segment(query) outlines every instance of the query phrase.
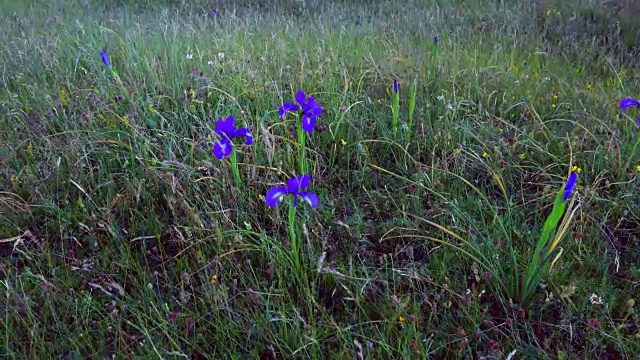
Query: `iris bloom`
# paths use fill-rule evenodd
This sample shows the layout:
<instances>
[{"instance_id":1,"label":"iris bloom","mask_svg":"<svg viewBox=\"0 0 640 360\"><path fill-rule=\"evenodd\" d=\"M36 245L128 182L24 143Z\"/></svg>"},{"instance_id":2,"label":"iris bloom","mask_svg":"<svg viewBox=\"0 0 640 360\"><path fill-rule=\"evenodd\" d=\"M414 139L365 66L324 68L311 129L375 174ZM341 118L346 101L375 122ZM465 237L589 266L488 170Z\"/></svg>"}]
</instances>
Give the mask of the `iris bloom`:
<instances>
[{"instance_id":1,"label":"iris bloom","mask_svg":"<svg viewBox=\"0 0 640 360\"><path fill-rule=\"evenodd\" d=\"M99 53L100 57L101 55L102 61L107 67L110 67L110 60L108 56L108 52L106 49L102 49L103 50Z\"/></svg>"},{"instance_id":2,"label":"iris bloom","mask_svg":"<svg viewBox=\"0 0 640 360\"><path fill-rule=\"evenodd\" d=\"M300 175L302 176L297 176L288 180L285 187L281 187L277 186L269 189L265 197L265 201L266 205L273 207L281 203L282 199L285 195L293 195L293 207L297 206L297 201L299 196L311 206L315 207L320 203L316 194L311 192L301 191L301 189L308 187L312 176L306 175Z\"/></svg>"},{"instance_id":3,"label":"iris bloom","mask_svg":"<svg viewBox=\"0 0 640 360\"><path fill-rule=\"evenodd\" d=\"M637 100L632 98L626 98L620 102L620 109L625 109L630 107L633 106L640 108L640 101ZM640 115L638 118L638 124L640 124Z\"/></svg>"},{"instance_id":4,"label":"iris bloom","mask_svg":"<svg viewBox=\"0 0 640 360\"><path fill-rule=\"evenodd\" d=\"M564 188L564 190L563 201L567 201L570 197L574 189L577 178L577 173L573 171Z\"/></svg>"},{"instance_id":5,"label":"iris bloom","mask_svg":"<svg viewBox=\"0 0 640 360\"><path fill-rule=\"evenodd\" d=\"M310 133L313 132L316 117L321 115L323 110L319 103L316 102L313 96L306 96L302 90L300 90L295 94L295 99L298 104L292 103L285 103L280 107L279 112L280 118L283 118L287 112L293 112L302 110L302 126L303 130Z\"/></svg>"},{"instance_id":6,"label":"iris bloom","mask_svg":"<svg viewBox=\"0 0 640 360\"><path fill-rule=\"evenodd\" d=\"M221 119L217 119L215 132L221 136L221 140L216 142L213 147L213 153L219 160L229 156L232 150L232 138L246 136L246 144L251 146L253 139L251 132L246 128L236 129L233 116L229 116L226 120Z\"/></svg>"},{"instance_id":7,"label":"iris bloom","mask_svg":"<svg viewBox=\"0 0 640 360\"><path fill-rule=\"evenodd\" d=\"M394 92L397 93L398 93L398 83L397 79L394 79Z\"/></svg>"}]
</instances>

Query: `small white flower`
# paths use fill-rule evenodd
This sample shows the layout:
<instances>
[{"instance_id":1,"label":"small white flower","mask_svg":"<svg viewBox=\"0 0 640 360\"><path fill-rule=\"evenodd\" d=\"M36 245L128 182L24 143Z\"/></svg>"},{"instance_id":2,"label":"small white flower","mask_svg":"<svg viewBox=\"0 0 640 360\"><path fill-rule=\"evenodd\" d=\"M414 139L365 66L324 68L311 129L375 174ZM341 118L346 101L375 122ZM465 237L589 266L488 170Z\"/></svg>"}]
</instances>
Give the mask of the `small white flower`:
<instances>
[{"instance_id":1,"label":"small white flower","mask_svg":"<svg viewBox=\"0 0 640 360\"><path fill-rule=\"evenodd\" d=\"M445 99L444 95L439 95L437 98L437 100L439 100L444 102L445 100Z\"/></svg>"},{"instance_id":2,"label":"small white flower","mask_svg":"<svg viewBox=\"0 0 640 360\"><path fill-rule=\"evenodd\" d=\"M220 60L224 59L225 55L224 53L220 52L219 52L217 56Z\"/></svg>"},{"instance_id":3,"label":"small white flower","mask_svg":"<svg viewBox=\"0 0 640 360\"><path fill-rule=\"evenodd\" d=\"M590 303L598 305L603 304L603 300L598 294L594 293L590 295Z\"/></svg>"},{"instance_id":4,"label":"small white flower","mask_svg":"<svg viewBox=\"0 0 640 360\"><path fill-rule=\"evenodd\" d=\"M454 108L452 104L447 104L446 108L449 110L454 110Z\"/></svg>"},{"instance_id":5,"label":"small white flower","mask_svg":"<svg viewBox=\"0 0 640 360\"><path fill-rule=\"evenodd\" d=\"M193 54L191 53L187 53L186 55L186 59L188 60L192 60L193 58Z\"/></svg>"},{"instance_id":6,"label":"small white flower","mask_svg":"<svg viewBox=\"0 0 640 360\"><path fill-rule=\"evenodd\" d=\"M214 64L215 63L211 60L210 60L206 63L210 66L213 66Z\"/></svg>"}]
</instances>

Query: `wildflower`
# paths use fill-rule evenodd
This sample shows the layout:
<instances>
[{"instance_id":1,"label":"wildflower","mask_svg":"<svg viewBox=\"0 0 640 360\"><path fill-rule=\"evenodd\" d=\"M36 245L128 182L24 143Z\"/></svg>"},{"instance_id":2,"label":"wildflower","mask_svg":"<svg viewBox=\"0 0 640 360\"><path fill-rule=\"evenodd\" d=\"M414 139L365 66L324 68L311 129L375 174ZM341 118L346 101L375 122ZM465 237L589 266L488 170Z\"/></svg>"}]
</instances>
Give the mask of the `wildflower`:
<instances>
[{"instance_id":1,"label":"wildflower","mask_svg":"<svg viewBox=\"0 0 640 360\"><path fill-rule=\"evenodd\" d=\"M594 329L600 329L601 327L601 323L595 318L590 318L587 320L588 326Z\"/></svg>"},{"instance_id":2,"label":"wildflower","mask_svg":"<svg viewBox=\"0 0 640 360\"><path fill-rule=\"evenodd\" d=\"M398 84L397 79L394 79L394 91L397 95L399 89L398 88Z\"/></svg>"},{"instance_id":3,"label":"wildflower","mask_svg":"<svg viewBox=\"0 0 640 360\"><path fill-rule=\"evenodd\" d=\"M108 56L108 52L106 49L102 49L103 50L99 53L100 57L101 55L102 61L107 67L110 67L110 60Z\"/></svg>"},{"instance_id":4,"label":"wildflower","mask_svg":"<svg viewBox=\"0 0 640 360\"><path fill-rule=\"evenodd\" d=\"M211 11L212 14L215 15L219 12L218 11L217 8L213 8Z\"/></svg>"},{"instance_id":5,"label":"wildflower","mask_svg":"<svg viewBox=\"0 0 640 360\"><path fill-rule=\"evenodd\" d=\"M563 201L567 201L571 195L574 189L577 178L577 172L572 172L564 188L564 190Z\"/></svg>"},{"instance_id":6,"label":"wildflower","mask_svg":"<svg viewBox=\"0 0 640 360\"><path fill-rule=\"evenodd\" d=\"M231 140L236 137L246 136L246 145L251 145L253 140L251 132L246 128L236 129L233 116L229 116L226 120L218 119L216 123L216 127L215 132L221 136L221 140L217 141L214 145L213 150L214 155L219 159L227 157L231 154L232 146Z\"/></svg>"},{"instance_id":7,"label":"wildflower","mask_svg":"<svg viewBox=\"0 0 640 360\"><path fill-rule=\"evenodd\" d=\"M434 44L438 44L440 40L439 38L440 37L436 35L433 40Z\"/></svg>"},{"instance_id":8,"label":"wildflower","mask_svg":"<svg viewBox=\"0 0 640 360\"><path fill-rule=\"evenodd\" d=\"M587 83L585 89L588 90L586 91L591 90L592 86L592 85L591 83Z\"/></svg>"},{"instance_id":9,"label":"wildflower","mask_svg":"<svg viewBox=\"0 0 640 360\"><path fill-rule=\"evenodd\" d=\"M217 274L213 274L210 279L210 283L213 285L215 285L217 282L218 278Z\"/></svg>"},{"instance_id":10,"label":"wildflower","mask_svg":"<svg viewBox=\"0 0 640 360\"><path fill-rule=\"evenodd\" d=\"M304 131L312 133L315 125L315 117L320 116L323 110L319 103L317 103L312 95L307 97L303 91L299 90L295 96L295 100L299 105L292 103L285 103L280 107L279 112L280 119L284 117L287 112L302 110L303 115L302 118L302 127Z\"/></svg>"},{"instance_id":11,"label":"wildflower","mask_svg":"<svg viewBox=\"0 0 640 360\"><path fill-rule=\"evenodd\" d=\"M520 154L520 158L521 160L525 160L526 159L526 155L527 154L524 153Z\"/></svg>"},{"instance_id":12,"label":"wildflower","mask_svg":"<svg viewBox=\"0 0 640 360\"><path fill-rule=\"evenodd\" d=\"M636 168L639 173L640 171L640 165L636 165L638 166Z\"/></svg>"},{"instance_id":13,"label":"wildflower","mask_svg":"<svg viewBox=\"0 0 640 360\"><path fill-rule=\"evenodd\" d=\"M401 324L402 323L405 321L405 317L401 315L399 315L398 320Z\"/></svg>"},{"instance_id":14,"label":"wildflower","mask_svg":"<svg viewBox=\"0 0 640 360\"><path fill-rule=\"evenodd\" d=\"M17 183L18 179L16 175L12 175L11 174L10 179L11 184L13 184Z\"/></svg>"},{"instance_id":15,"label":"wildflower","mask_svg":"<svg viewBox=\"0 0 640 360\"><path fill-rule=\"evenodd\" d=\"M290 194L293 198L293 207L297 206L297 199L299 197L306 201L310 206L315 207L320 203L316 194L311 192L300 191L300 190L309 186L311 178L309 175L302 175L289 179L287 182L286 187L273 187L266 193L265 200L266 205L273 207L279 204L284 196Z\"/></svg>"},{"instance_id":16,"label":"wildflower","mask_svg":"<svg viewBox=\"0 0 640 360\"><path fill-rule=\"evenodd\" d=\"M553 103L552 105L552 109L553 107L555 109L557 106L557 104Z\"/></svg>"},{"instance_id":17,"label":"wildflower","mask_svg":"<svg viewBox=\"0 0 640 360\"><path fill-rule=\"evenodd\" d=\"M191 53L187 53L186 55L186 59L188 60L192 60L193 58L193 54Z\"/></svg>"},{"instance_id":18,"label":"wildflower","mask_svg":"<svg viewBox=\"0 0 640 360\"><path fill-rule=\"evenodd\" d=\"M487 158L488 156L487 152L485 150L482 154L483 159L484 158Z\"/></svg>"},{"instance_id":19,"label":"wildflower","mask_svg":"<svg viewBox=\"0 0 640 360\"><path fill-rule=\"evenodd\" d=\"M598 294L594 293L590 295L590 303L598 305L603 304L603 300L602 299Z\"/></svg>"},{"instance_id":20,"label":"wildflower","mask_svg":"<svg viewBox=\"0 0 640 360\"><path fill-rule=\"evenodd\" d=\"M225 55L224 53L220 52L217 54L217 56L220 60L224 59Z\"/></svg>"},{"instance_id":21,"label":"wildflower","mask_svg":"<svg viewBox=\"0 0 640 360\"><path fill-rule=\"evenodd\" d=\"M630 107L633 106L640 108L640 101L636 100L632 98L626 98L620 102L620 109L625 109ZM640 125L640 116L638 116L638 122Z\"/></svg>"},{"instance_id":22,"label":"wildflower","mask_svg":"<svg viewBox=\"0 0 640 360\"><path fill-rule=\"evenodd\" d=\"M210 66L213 66L214 64L215 63L211 60L210 60L206 63Z\"/></svg>"},{"instance_id":23,"label":"wildflower","mask_svg":"<svg viewBox=\"0 0 640 360\"><path fill-rule=\"evenodd\" d=\"M573 166L572 168L572 172L578 172L576 173L580 174L582 170L581 168L577 166Z\"/></svg>"}]
</instances>

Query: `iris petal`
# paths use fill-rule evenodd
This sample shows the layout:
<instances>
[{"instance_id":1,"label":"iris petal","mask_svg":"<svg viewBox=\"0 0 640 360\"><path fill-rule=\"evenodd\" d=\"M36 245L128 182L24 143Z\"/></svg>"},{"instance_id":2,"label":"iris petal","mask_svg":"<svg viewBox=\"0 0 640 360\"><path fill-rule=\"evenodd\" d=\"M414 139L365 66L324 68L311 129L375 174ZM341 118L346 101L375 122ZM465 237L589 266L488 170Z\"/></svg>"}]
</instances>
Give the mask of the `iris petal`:
<instances>
[{"instance_id":1,"label":"iris petal","mask_svg":"<svg viewBox=\"0 0 640 360\"><path fill-rule=\"evenodd\" d=\"M564 188L564 190L563 201L567 201L570 197L574 189L577 178L577 173L573 172L567 182Z\"/></svg>"},{"instance_id":2,"label":"iris petal","mask_svg":"<svg viewBox=\"0 0 640 360\"><path fill-rule=\"evenodd\" d=\"M240 136L245 136L246 138L246 143L247 145L251 145L253 141L253 137L251 132L246 128L242 128L238 130L237 130L233 137Z\"/></svg>"},{"instance_id":3,"label":"iris petal","mask_svg":"<svg viewBox=\"0 0 640 360\"><path fill-rule=\"evenodd\" d=\"M227 140L223 138L223 139L214 143L213 149L214 157L215 155L218 159L222 159L229 156L231 152L232 148L232 145L229 140Z\"/></svg>"},{"instance_id":4,"label":"iris petal","mask_svg":"<svg viewBox=\"0 0 640 360\"><path fill-rule=\"evenodd\" d=\"M306 104L306 97L305 93L301 90L298 90L298 91L295 96L295 100L304 108L305 104Z\"/></svg>"},{"instance_id":5,"label":"iris petal","mask_svg":"<svg viewBox=\"0 0 640 360\"><path fill-rule=\"evenodd\" d=\"M267 191L265 198L265 202L267 206L273 207L277 205L281 202L283 196L287 194L287 189L284 187L273 187Z\"/></svg>"},{"instance_id":6,"label":"iris petal","mask_svg":"<svg viewBox=\"0 0 640 360\"><path fill-rule=\"evenodd\" d=\"M319 200L317 195L315 193L302 191L297 194L308 203L311 207L315 207L319 204Z\"/></svg>"},{"instance_id":7,"label":"iris petal","mask_svg":"<svg viewBox=\"0 0 640 360\"><path fill-rule=\"evenodd\" d=\"M305 114L307 114L316 117L314 116L319 116L322 114L322 110L323 110L319 103L314 100L316 99L312 96L310 96L307 104L304 110Z\"/></svg>"},{"instance_id":8,"label":"iris petal","mask_svg":"<svg viewBox=\"0 0 640 360\"><path fill-rule=\"evenodd\" d=\"M102 49L102 50L100 53L100 55L104 64L108 67L110 67L110 60L108 56L108 52L106 49Z\"/></svg>"},{"instance_id":9,"label":"iris petal","mask_svg":"<svg viewBox=\"0 0 640 360\"><path fill-rule=\"evenodd\" d=\"M300 175L295 177L288 180L287 183L287 189L289 193L298 193L299 189L308 187L310 183L311 179L311 175Z\"/></svg>"},{"instance_id":10,"label":"iris petal","mask_svg":"<svg viewBox=\"0 0 640 360\"><path fill-rule=\"evenodd\" d=\"M227 137L231 139L235 133L236 130L234 122L234 116L229 116L224 120L219 118L216 123L216 127L215 132L222 137Z\"/></svg>"},{"instance_id":11,"label":"iris petal","mask_svg":"<svg viewBox=\"0 0 640 360\"><path fill-rule=\"evenodd\" d=\"M308 115L305 114L302 118L302 127L304 131L309 133L313 132L315 125L315 117Z\"/></svg>"},{"instance_id":12,"label":"iris petal","mask_svg":"<svg viewBox=\"0 0 640 360\"><path fill-rule=\"evenodd\" d=\"M301 108L297 105L292 103L284 103L279 109L279 115L282 120L287 112L297 111Z\"/></svg>"},{"instance_id":13,"label":"iris petal","mask_svg":"<svg viewBox=\"0 0 640 360\"><path fill-rule=\"evenodd\" d=\"M632 98L626 98L620 102L620 109L625 109L632 106L636 106L636 107L640 108L640 101L637 100Z\"/></svg>"}]
</instances>

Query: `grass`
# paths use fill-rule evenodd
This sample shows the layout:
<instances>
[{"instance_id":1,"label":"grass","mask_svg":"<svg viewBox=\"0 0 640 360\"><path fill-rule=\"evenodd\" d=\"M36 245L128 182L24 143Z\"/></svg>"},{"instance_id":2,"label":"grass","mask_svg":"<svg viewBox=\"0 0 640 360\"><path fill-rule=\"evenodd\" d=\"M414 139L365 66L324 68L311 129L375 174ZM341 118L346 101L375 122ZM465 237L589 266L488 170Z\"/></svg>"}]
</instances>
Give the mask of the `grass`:
<instances>
[{"instance_id":1,"label":"grass","mask_svg":"<svg viewBox=\"0 0 640 360\"><path fill-rule=\"evenodd\" d=\"M0 121L0 242L3 316L2 357L11 358L329 358L505 358L515 350L514 358L629 358L639 351L640 323L632 302L638 297L640 158L630 153L638 136L637 111L619 111L621 98L639 96L637 26L620 0L603 6L594 0L579 0L566 7L555 1L529 2L379 1L375 6L358 1L281 1L277 4L225 1L213 15L211 2L88 2L74 1L2 2ZM298 173L298 116L278 117L278 107L300 89L314 96L324 109L314 132L305 136L306 163L320 207L299 206L295 214L300 263L292 256L286 205L269 209L263 201L267 190ZM561 253L528 299L518 290L556 196L574 166L581 168L576 188L564 217L568 221ZM254 145L238 147L238 165L243 185L238 189L228 160L213 158L215 120L230 115L253 132ZM398 136L393 136L393 79L399 79ZM97 54L106 47L123 86L117 83ZM436 64L433 37L440 37ZM592 293L601 297L602 304L591 304Z\"/></svg>"}]
</instances>

